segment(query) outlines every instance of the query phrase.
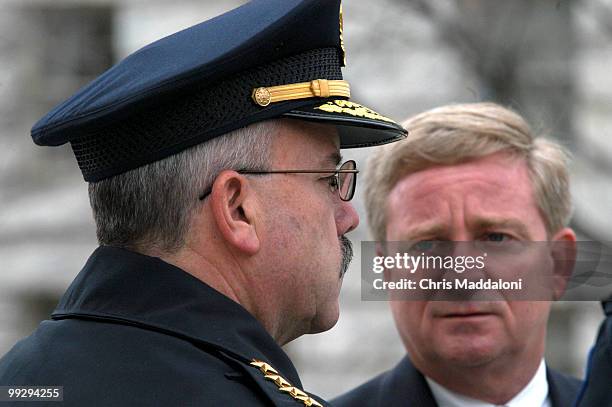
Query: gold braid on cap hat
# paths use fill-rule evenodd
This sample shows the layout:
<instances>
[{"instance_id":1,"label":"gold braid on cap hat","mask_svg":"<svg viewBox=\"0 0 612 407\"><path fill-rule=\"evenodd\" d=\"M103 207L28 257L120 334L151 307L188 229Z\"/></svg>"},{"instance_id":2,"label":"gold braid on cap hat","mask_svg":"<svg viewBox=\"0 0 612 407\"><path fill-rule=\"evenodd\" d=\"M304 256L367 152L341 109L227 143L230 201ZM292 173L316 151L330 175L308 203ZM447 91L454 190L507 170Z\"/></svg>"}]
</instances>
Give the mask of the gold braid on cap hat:
<instances>
[{"instance_id":1,"label":"gold braid on cap hat","mask_svg":"<svg viewBox=\"0 0 612 407\"><path fill-rule=\"evenodd\" d=\"M284 101L317 97L325 98L335 96L350 98L350 87L349 83L343 80L335 80L317 79L313 81L268 87L259 87L254 89L252 93L252 98L257 105L265 107L272 103Z\"/></svg>"}]
</instances>

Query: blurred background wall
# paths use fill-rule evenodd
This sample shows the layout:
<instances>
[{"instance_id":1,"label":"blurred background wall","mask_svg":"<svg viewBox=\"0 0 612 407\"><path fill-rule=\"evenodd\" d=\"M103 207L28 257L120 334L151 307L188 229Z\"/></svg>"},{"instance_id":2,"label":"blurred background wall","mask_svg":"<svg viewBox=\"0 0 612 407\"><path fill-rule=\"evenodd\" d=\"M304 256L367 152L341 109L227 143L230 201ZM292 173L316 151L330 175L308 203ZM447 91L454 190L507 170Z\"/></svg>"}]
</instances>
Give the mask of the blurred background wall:
<instances>
[{"instance_id":1,"label":"blurred background wall","mask_svg":"<svg viewBox=\"0 0 612 407\"><path fill-rule=\"evenodd\" d=\"M573 225L582 239L612 241L612 54L612 0L419 0L351 0L344 3L345 34L349 62L344 74L352 87L353 97L398 120L442 104L488 100L506 103L527 117L536 131L557 139L573 152L575 159L572 169L575 210ZM41 148L32 145L28 129L45 112L126 55L156 39L219 14L245 2L240 0L191 1L187 0L1 0L0 5L0 356L19 338L30 333L42 319L47 318L58 299L96 245L94 228L87 199L87 189L69 147ZM341 298L342 314L338 325L327 333L302 337L286 347L301 373L305 388L328 398L357 385L377 373L392 367L404 353L385 302L365 302L360 300L359 241L370 240L359 188L354 202L362 218L362 224L351 236L356 248L356 260L346 278ZM597 303L566 302L555 304L549 325L547 360L550 366L582 377L586 356L602 314ZM369 150L345 151L364 168Z\"/></svg>"}]
</instances>

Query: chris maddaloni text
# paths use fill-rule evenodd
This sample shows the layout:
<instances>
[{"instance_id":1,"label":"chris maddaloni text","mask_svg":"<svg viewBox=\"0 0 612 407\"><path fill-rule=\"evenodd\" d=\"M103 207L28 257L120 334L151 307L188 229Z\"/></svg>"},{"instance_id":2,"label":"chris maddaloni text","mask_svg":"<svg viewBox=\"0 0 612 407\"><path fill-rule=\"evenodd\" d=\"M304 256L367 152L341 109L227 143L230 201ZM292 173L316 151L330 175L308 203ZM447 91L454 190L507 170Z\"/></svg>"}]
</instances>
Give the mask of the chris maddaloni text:
<instances>
[{"instance_id":1,"label":"chris maddaloni text","mask_svg":"<svg viewBox=\"0 0 612 407\"><path fill-rule=\"evenodd\" d=\"M437 280L425 278L419 280L402 278L395 281L385 281L382 279L377 279L373 280L373 287L377 290L470 290L522 290L522 279L511 281L507 281L500 279L482 279L474 280L466 278L462 279L448 279Z\"/></svg>"}]
</instances>

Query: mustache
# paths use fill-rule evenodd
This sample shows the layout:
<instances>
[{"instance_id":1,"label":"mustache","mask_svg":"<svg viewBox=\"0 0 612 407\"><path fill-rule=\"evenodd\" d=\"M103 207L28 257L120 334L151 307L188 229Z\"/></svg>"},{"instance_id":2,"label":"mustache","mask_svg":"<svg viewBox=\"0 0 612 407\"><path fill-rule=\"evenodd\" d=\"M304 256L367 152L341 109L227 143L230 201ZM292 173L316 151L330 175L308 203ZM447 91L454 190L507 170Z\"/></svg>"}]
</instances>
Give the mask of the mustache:
<instances>
[{"instance_id":1,"label":"mustache","mask_svg":"<svg viewBox=\"0 0 612 407\"><path fill-rule=\"evenodd\" d=\"M352 260L354 254L353 249L352 243L346 236L342 236L338 239L340 240L340 245L342 253L342 259L340 271L340 279L345 275Z\"/></svg>"}]
</instances>

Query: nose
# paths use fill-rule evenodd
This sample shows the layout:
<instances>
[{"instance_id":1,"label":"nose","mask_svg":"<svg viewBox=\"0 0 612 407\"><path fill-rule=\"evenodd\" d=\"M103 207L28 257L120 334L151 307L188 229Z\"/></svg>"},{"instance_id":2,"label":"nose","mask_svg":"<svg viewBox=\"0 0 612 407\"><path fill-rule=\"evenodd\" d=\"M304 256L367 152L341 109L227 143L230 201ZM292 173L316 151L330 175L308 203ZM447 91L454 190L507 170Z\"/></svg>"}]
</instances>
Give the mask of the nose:
<instances>
[{"instance_id":1,"label":"nose","mask_svg":"<svg viewBox=\"0 0 612 407\"><path fill-rule=\"evenodd\" d=\"M336 216L336 223L338 235L341 236L355 229L359 224L359 216L357 212L351 203L342 201L337 211Z\"/></svg>"}]
</instances>

